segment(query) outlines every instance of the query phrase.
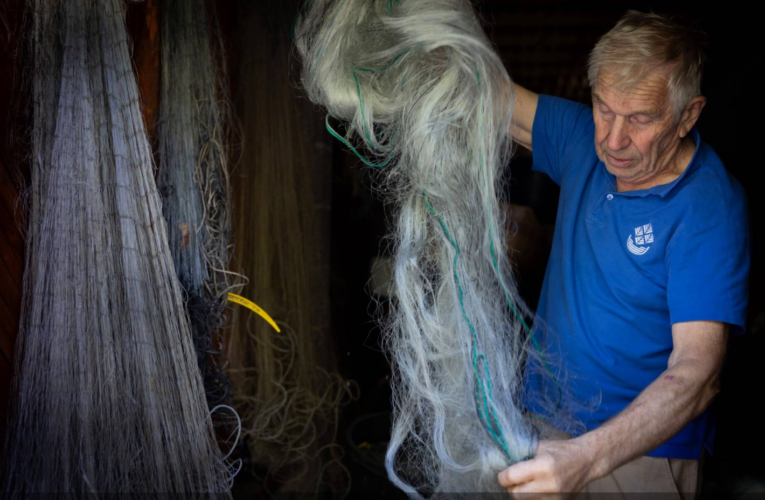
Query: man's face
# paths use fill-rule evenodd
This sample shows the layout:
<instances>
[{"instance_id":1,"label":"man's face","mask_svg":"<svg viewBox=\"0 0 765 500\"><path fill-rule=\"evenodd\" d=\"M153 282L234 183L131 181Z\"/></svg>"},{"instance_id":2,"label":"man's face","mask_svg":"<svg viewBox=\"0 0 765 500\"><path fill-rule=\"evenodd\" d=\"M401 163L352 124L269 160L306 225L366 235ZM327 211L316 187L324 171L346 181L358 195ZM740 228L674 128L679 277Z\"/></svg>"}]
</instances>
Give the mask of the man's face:
<instances>
[{"instance_id":1,"label":"man's face","mask_svg":"<svg viewBox=\"0 0 765 500\"><path fill-rule=\"evenodd\" d=\"M672 115L667 87L667 71L660 69L653 70L629 90L618 88L606 68L602 68L593 91L593 112L595 127L595 145L598 156L604 163L608 171L616 177L618 187L628 189L638 189L658 179L672 167L671 159L680 141Z\"/></svg>"}]
</instances>

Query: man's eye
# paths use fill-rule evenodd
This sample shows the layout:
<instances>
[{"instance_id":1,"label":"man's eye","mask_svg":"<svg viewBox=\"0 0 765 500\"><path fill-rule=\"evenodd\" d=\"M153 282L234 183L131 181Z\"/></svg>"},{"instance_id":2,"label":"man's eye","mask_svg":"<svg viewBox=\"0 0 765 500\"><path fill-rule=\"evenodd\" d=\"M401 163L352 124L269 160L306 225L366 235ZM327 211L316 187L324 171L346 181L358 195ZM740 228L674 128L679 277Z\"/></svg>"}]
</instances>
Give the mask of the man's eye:
<instances>
[{"instance_id":1,"label":"man's eye","mask_svg":"<svg viewBox=\"0 0 765 500\"><path fill-rule=\"evenodd\" d=\"M611 115L613 114L610 109L609 109L606 107L601 105L600 108L600 112L605 115Z\"/></svg>"},{"instance_id":2,"label":"man's eye","mask_svg":"<svg viewBox=\"0 0 765 500\"><path fill-rule=\"evenodd\" d=\"M645 115L637 115L633 117L632 116L632 120L637 123L643 125L649 124L652 121L651 118Z\"/></svg>"}]
</instances>

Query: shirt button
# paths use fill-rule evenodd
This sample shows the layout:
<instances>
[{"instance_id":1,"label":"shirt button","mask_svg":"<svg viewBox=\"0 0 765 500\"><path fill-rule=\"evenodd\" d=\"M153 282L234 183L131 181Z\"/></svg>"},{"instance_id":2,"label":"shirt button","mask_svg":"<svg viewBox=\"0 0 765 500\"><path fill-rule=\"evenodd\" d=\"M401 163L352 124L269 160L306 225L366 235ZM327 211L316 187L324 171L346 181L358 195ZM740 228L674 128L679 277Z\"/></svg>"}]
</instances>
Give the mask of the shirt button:
<instances>
[{"instance_id":1,"label":"shirt button","mask_svg":"<svg viewBox=\"0 0 765 500\"><path fill-rule=\"evenodd\" d=\"M613 199L615 197L611 194L607 194L606 198L608 199L606 200L610 200L609 201Z\"/></svg>"}]
</instances>

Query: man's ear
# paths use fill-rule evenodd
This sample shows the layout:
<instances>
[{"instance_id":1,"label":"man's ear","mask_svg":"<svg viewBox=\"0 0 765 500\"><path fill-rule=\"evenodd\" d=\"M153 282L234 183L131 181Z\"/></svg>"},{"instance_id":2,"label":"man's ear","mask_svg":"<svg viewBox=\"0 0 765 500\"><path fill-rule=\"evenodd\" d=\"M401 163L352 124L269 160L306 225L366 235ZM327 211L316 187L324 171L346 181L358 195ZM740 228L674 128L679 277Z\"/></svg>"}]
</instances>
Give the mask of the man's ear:
<instances>
[{"instance_id":1,"label":"man's ear","mask_svg":"<svg viewBox=\"0 0 765 500\"><path fill-rule=\"evenodd\" d=\"M706 104L707 100L704 96L699 96L692 99L687 105L682 115L678 129L678 131L680 138L685 138L695 125L702 111Z\"/></svg>"}]
</instances>

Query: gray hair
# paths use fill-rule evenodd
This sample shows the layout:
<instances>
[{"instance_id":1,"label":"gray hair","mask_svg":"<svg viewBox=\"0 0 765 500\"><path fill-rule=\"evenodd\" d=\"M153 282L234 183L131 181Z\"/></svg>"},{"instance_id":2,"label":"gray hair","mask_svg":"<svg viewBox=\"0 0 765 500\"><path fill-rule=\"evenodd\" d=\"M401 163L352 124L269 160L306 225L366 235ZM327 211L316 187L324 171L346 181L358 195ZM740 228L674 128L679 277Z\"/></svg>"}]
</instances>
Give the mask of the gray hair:
<instances>
[{"instance_id":1,"label":"gray hair","mask_svg":"<svg viewBox=\"0 0 765 500\"><path fill-rule=\"evenodd\" d=\"M673 65L670 72L668 86L671 107L675 118L679 119L686 105L692 98L701 95L701 82L704 60L702 45L703 33L692 28L678 24L664 16L653 13L646 13L630 10L618 21L616 25L597 42L590 55L588 65L588 77L591 87L595 87L601 68L608 67L609 71L614 71L619 85L627 88L640 81L648 71L662 65Z\"/></svg>"}]
</instances>

